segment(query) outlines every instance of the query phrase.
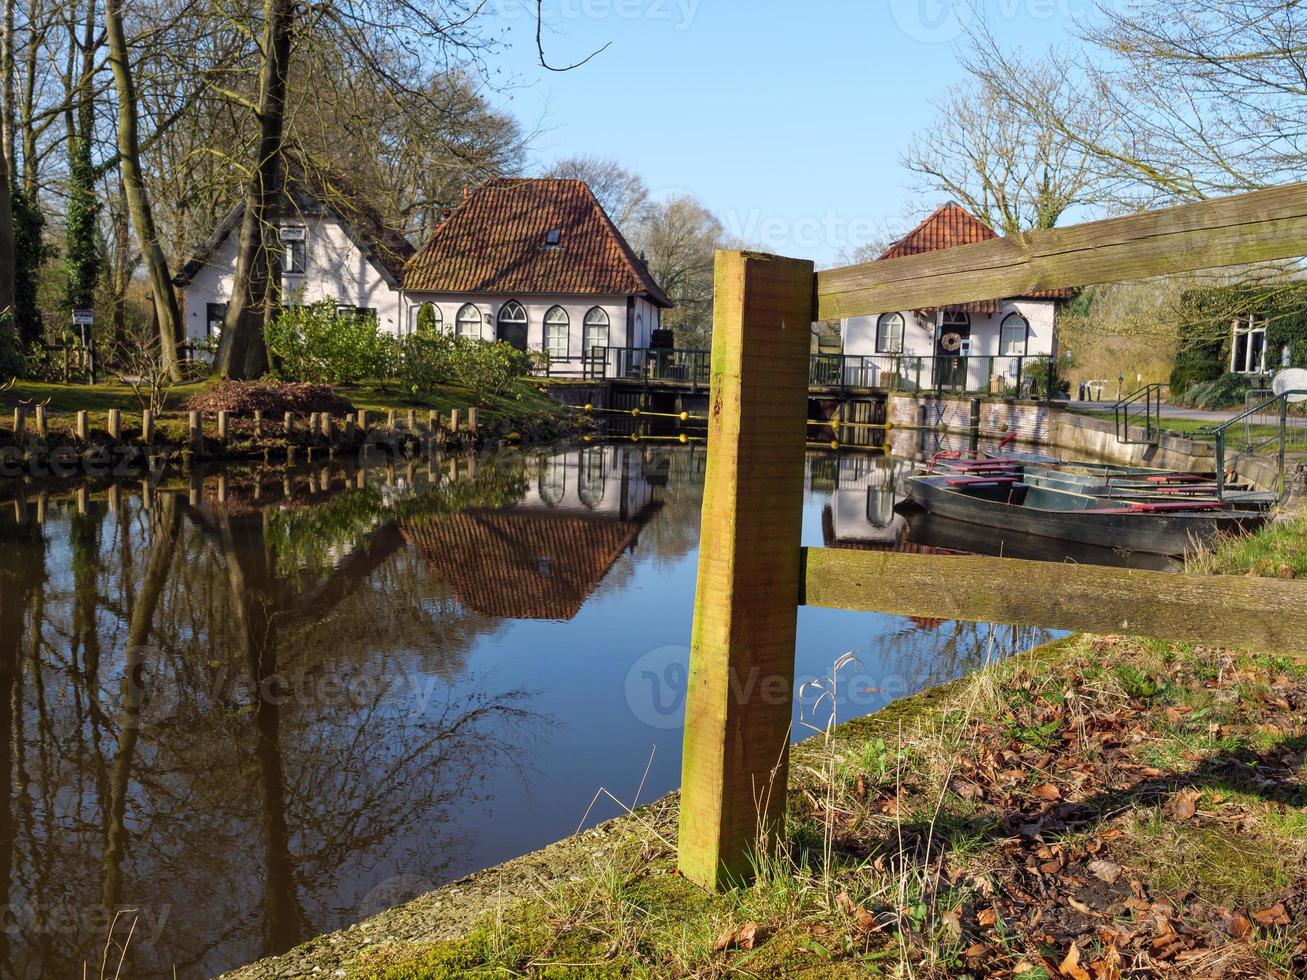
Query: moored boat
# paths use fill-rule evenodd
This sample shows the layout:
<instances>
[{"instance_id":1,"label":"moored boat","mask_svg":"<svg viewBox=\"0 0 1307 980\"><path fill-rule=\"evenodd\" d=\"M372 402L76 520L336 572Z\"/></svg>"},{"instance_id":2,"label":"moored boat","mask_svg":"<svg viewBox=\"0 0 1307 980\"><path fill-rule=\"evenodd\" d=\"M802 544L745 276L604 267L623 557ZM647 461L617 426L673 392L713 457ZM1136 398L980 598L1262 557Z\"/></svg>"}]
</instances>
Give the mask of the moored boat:
<instances>
[{"instance_id":1,"label":"moored boat","mask_svg":"<svg viewBox=\"0 0 1307 980\"><path fill-rule=\"evenodd\" d=\"M1227 509L1219 500L1156 501L1106 500L1091 495L1033 487L1010 475L993 477L945 475L912 476L908 482L911 499L929 513L969 523L1080 543L1164 555L1181 555L1225 533L1239 533L1255 529L1267 520L1263 511Z\"/></svg>"}]
</instances>

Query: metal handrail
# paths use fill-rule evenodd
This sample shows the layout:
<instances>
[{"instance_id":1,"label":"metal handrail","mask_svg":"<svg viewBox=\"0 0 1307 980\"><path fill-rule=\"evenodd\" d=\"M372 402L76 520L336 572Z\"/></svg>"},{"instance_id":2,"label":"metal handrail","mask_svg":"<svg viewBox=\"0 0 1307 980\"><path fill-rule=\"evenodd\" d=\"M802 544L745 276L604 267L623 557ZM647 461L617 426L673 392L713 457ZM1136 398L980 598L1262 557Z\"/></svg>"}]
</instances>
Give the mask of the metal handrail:
<instances>
[{"instance_id":1,"label":"metal handrail","mask_svg":"<svg viewBox=\"0 0 1307 980\"><path fill-rule=\"evenodd\" d=\"M1163 383L1149 383L1113 405L1117 442L1126 445L1152 445L1156 443L1161 427L1161 400L1162 390L1170 386ZM1130 428L1142 419L1145 436L1142 441L1132 438ZM1138 409L1140 403L1143 407L1142 413Z\"/></svg>"},{"instance_id":2,"label":"metal handrail","mask_svg":"<svg viewBox=\"0 0 1307 980\"><path fill-rule=\"evenodd\" d=\"M1288 407L1291 397L1307 398L1307 390L1295 390L1276 395L1257 404L1216 426L1200 429L1200 434L1213 436L1215 440L1217 495L1224 500L1226 492L1226 473L1234 471L1240 461L1255 455L1267 447L1277 444L1278 476L1278 491L1282 496L1287 488L1285 480L1287 439ZM1269 414L1273 410L1277 418L1274 433L1254 442L1252 421L1253 416ZM1229 432L1238 430L1241 426L1244 433L1244 447L1231 459L1228 450Z\"/></svg>"}]
</instances>

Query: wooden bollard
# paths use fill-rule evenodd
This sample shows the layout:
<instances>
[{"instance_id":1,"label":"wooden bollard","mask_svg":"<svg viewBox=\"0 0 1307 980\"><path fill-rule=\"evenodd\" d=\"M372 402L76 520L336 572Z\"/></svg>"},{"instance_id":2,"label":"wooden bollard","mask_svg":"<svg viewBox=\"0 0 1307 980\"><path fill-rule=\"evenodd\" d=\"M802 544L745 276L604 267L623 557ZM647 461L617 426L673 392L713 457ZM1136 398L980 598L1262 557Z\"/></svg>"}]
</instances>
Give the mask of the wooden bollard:
<instances>
[{"instance_id":1,"label":"wooden bollard","mask_svg":"<svg viewBox=\"0 0 1307 980\"><path fill-rule=\"evenodd\" d=\"M75 429L77 439L82 442L89 442L89 416L87 411L81 410L76 413Z\"/></svg>"},{"instance_id":2,"label":"wooden bollard","mask_svg":"<svg viewBox=\"0 0 1307 980\"><path fill-rule=\"evenodd\" d=\"M417 412L411 408L407 413L407 428L409 432L415 432L417 429Z\"/></svg>"},{"instance_id":3,"label":"wooden bollard","mask_svg":"<svg viewBox=\"0 0 1307 980\"><path fill-rule=\"evenodd\" d=\"M225 473L220 473L217 478L216 500L220 504L225 504L227 496L227 478Z\"/></svg>"},{"instance_id":4,"label":"wooden bollard","mask_svg":"<svg viewBox=\"0 0 1307 980\"><path fill-rule=\"evenodd\" d=\"M479 409L475 407L468 408L468 427L470 432L475 435L478 431L479 417Z\"/></svg>"},{"instance_id":5,"label":"wooden bollard","mask_svg":"<svg viewBox=\"0 0 1307 980\"><path fill-rule=\"evenodd\" d=\"M147 479L142 484L141 490L142 502L142 510L149 513L153 508L153 484Z\"/></svg>"},{"instance_id":6,"label":"wooden bollard","mask_svg":"<svg viewBox=\"0 0 1307 980\"><path fill-rule=\"evenodd\" d=\"M35 420L36 432L38 436L43 439L47 437L48 433L48 423L46 406L38 405L35 409Z\"/></svg>"},{"instance_id":7,"label":"wooden bollard","mask_svg":"<svg viewBox=\"0 0 1307 980\"><path fill-rule=\"evenodd\" d=\"M253 434L256 439L262 438L263 433L262 426L262 410L256 410L253 414Z\"/></svg>"},{"instance_id":8,"label":"wooden bollard","mask_svg":"<svg viewBox=\"0 0 1307 980\"><path fill-rule=\"evenodd\" d=\"M396 431L396 411L392 409L388 411L387 418L387 430L392 433Z\"/></svg>"},{"instance_id":9,"label":"wooden bollard","mask_svg":"<svg viewBox=\"0 0 1307 980\"><path fill-rule=\"evenodd\" d=\"M439 413L435 410L430 410L428 417L428 428L430 432L435 432L439 427Z\"/></svg>"},{"instance_id":10,"label":"wooden bollard","mask_svg":"<svg viewBox=\"0 0 1307 980\"><path fill-rule=\"evenodd\" d=\"M288 438L293 434L294 428L294 421L293 414L287 411L284 416L284 435Z\"/></svg>"},{"instance_id":11,"label":"wooden bollard","mask_svg":"<svg viewBox=\"0 0 1307 980\"><path fill-rule=\"evenodd\" d=\"M122 432L121 410L114 408L107 411L107 429L110 439L115 442L120 441Z\"/></svg>"},{"instance_id":12,"label":"wooden bollard","mask_svg":"<svg viewBox=\"0 0 1307 980\"><path fill-rule=\"evenodd\" d=\"M78 488L76 495L76 505L79 516L84 516L88 513L89 507L89 488L83 485Z\"/></svg>"},{"instance_id":13,"label":"wooden bollard","mask_svg":"<svg viewBox=\"0 0 1307 980\"><path fill-rule=\"evenodd\" d=\"M26 428L26 409L22 406L18 406L14 408L13 421L13 427L15 439L20 439L24 436Z\"/></svg>"},{"instance_id":14,"label":"wooden bollard","mask_svg":"<svg viewBox=\"0 0 1307 980\"><path fill-rule=\"evenodd\" d=\"M201 413L197 411L192 411L188 413L188 443L197 450L201 449L203 445L203 430Z\"/></svg>"},{"instance_id":15,"label":"wooden bollard","mask_svg":"<svg viewBox=\"0 0 1307 980\"><path fill-rule=\"evenodd\" d=\"M452 409L450 413L449 430L454 433L458 433L460 425L460 411L457 409Z\"/></svg>"},{"instance_id":16,"label":"wooden bollard","mask_svg":"<svg viewBox=\"0 0 1307 980\"><path fill-rule=\"evenodd\" d=\"M147 409L142 412L142 440L145 445L149 446L153 445L154 439L154 434L155 420L153 411Z\"/></svg>"},{"instance_id":17,"label":"wooden bollard","mask_svg":"<svg viewBox=\"0 0 1307 980\"><path fill-rule=\"evenodd\" d=\"M36 510L36 518L38 525L44 525L46 518L48 507L48 493L42 492L37 495Z\"/></svg>"},{"instance_id":18,"label":"wooden bollard","mask_svg":"<svg viewBox=\"0 0 1307 980\"><path fill-rule=\"evenodd\" d=\"M334 433L334 420L330 413L323 412L320 418L321 430L321 435L329 441L332 440Z\"/></svg>"},{"instance_id":19,"label":"wooden bollard","mask_svg":"<svg viewBox=\"0 0 1307 980\"><path fill-rule=\"evenodd\" d=\"M343 434L346 441L352 442L354 439L356 428L355 416L347 415L344 420L343 425Z\"/></svg>"},{"instance_id":20,"label":"wooden bollard","mask_svg":"<svg viewBox=\"0 0 1307 980\"><path fill-rule=\"evenodd\" d=\"M366 436L368 428L368 412L365 410L359 410L356 415L356 422L359 432Z\"/></svg>"},{"instance_id":21,"label":"wooden bollard","mask_svg":"<svg viewBox=\"0 0 1307 980\"><path fill-rule=\"evenodd\" d=\"M810 339L801 326L811 321L814 263L726 250L716 254L712 352L714 399L729 410L712 412L708 433L711 458L703 493L701 538L685 714L678 866L687 879L714 890L748 878L757 866L758 851L774 848L784 825L801 564L798 559L803 527L804 454L801 449L807 417Z\"/></svg>"},{"instance_id":22,"label":"wooden bollard","mask_svg":"<svg viewBox=\"0 0 1307 980\"><path fill-rule=\"evenodd\" d=\"M310 437L316 437L318 433L320 424L320 418L319 413L314 412L309 414L309 420L308 429Z\"/></svg>"},{"instance_id":23,"label":"wooden bollard","mask_svg":"<svg viewBox=\"0 0 1307 980\"><path fill-rule=\"evenodd\" d=\"M229 428L228 421L228 413L220 410L217 414L217 438L221 441L225 442L227 440Z\"/></svg>"}]
</instances>

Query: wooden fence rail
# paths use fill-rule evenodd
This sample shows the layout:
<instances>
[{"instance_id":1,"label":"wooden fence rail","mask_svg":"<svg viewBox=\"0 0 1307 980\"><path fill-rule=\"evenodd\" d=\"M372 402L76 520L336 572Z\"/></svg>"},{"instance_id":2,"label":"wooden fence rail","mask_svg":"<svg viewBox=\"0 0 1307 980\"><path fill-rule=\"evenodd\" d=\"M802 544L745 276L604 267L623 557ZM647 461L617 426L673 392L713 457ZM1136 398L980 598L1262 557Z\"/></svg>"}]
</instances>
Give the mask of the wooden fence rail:
<instances>
[{"instance_id":1,"label":"wooden fence rail","mask_svg":"<svg viewBox=\"0 0 1307 980\"><path fill-rule=\"evenodd\" d=\"M1144 214L813 274L805 262L741 252L718 253L709 411L709 446L686 710L678 863L686 876L712 889L743 879L755 865L757 848L772 846L784 814L793 690L795 622L799 603L917 615L1127 633L1296 653L1307 653L1307 586L1295 581L1209 578L981 558L844 553L798 547L810 322L995 299L1037 290L1124 280L1307 255L1307 183Z\"/></svg>"}]
</instances>

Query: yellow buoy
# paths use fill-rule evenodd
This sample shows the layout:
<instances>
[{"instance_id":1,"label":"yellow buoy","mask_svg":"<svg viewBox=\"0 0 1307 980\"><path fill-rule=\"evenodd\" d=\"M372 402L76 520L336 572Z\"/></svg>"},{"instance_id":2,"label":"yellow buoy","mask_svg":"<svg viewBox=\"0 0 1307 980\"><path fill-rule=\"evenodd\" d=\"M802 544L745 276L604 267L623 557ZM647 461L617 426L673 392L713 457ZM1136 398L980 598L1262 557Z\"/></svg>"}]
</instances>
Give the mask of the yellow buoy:
<instances>
[{"instance_id":1,"label":"yellow buoy","mask_svg":"<svg viewBox=\"0 0 1307 980\"><path fill-rule=\"evenodd\" d=\"M640 435L637 433L632 433L630 436L630 440L633 442L637 442L640 441Z\"/></svg>"},{"instance_id":2,"label":"yellow buoy","mask_svg":"<svg viewBox=\"0 0 1307 980\"><path fill-rule=\"evenodd\" d=\"M631 415L634 417L638 417L640 414L640 408L633 408L631 411Z\"/></svg>"},{"instance_id":3,"label":"yellow buoy","mask_svg":"<svg viewBox=\"0 0 1307 980\"><path fill-rule=\"evenodd\" d=\"M679 436L679 441L683 444L688 442L688 435L682 432Z\"/></svg>"},{"instance_id":4,"label":"yellow buoy","mask_svg":"<svg viewBox=\"0 0 1307 980\"><path fill-rule=\"evenodd\" d=\"M883 428L888 432L893 428L893 423L891 420L887 420L884 424Z\"/></svg>"},{"instance_id":5,"label":"yellow buoy","mask_svg":"<svg viewBox=\"0 0 1307 980\"><path fill-rule=\"evenodd\" d=\"M838 440L832 440L830 444L830 448L834 449L838 449L840 445Z\"/></svg>"},{"instance_id":6,"label":"yellow buoy","mask_svg":"<svg viewBox=\"0 0 1307 980\"><path fill-rule=\"evenodd\" d=\"M590 403L586 403L584 406L584 411L587 413L591 413L593 410L593 405Z\"/></svg>"},{"instance_id":7,"label":"yellow buoy","mask_svg":"<svg viewBox=\"0 0 1307 980\"><path fill-rule=\"evenodd\" d=\"M680 421L689 421L689 413L686 411L682 411L679 415Z\"/></svg>"}]
</instances>

